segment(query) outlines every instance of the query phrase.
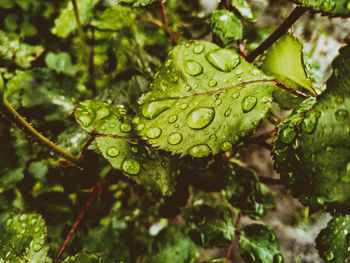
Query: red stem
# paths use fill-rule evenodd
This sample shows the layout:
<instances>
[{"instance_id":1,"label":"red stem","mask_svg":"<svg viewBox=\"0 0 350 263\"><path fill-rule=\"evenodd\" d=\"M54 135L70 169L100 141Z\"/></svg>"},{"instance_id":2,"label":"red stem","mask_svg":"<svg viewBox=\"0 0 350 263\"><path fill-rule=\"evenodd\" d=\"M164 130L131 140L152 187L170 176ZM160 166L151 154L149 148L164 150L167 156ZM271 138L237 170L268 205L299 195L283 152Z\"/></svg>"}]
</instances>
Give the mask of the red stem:
<instances>
[{"instance_id":1,"label":"red stem","mask_svg":"<svg viewBox=\"0 0 350 263\"><path fill-rule=\"evenodd\" d=\"M238 231L241 221L242 217L243 216L239 213L236 218L235 227L234 226L235 232L236 233L234 234L239 235L239 231ZM232 242L229 247L226 254L226 261L229 261L233 247L234 247L234 242Z\"/></svg>"},{"instance_id":2,"label":"red stem","mask_svg":"<svg viewBox=\"0 0 350 263\"><path fill-rule=\"evenodd\" d=\"M94 186L91 194L88 200L85 204L84 207L80 213L75 221L74 225L71 228L65 240L55 258L53 262L53 263L57 263L59 259L64 251L73 235L78 227L86 212L89 207L93 201L96 197L98 195L101 193L105 185L105 183L104 182L100 182Z\"/></svg>"}]
</instances>

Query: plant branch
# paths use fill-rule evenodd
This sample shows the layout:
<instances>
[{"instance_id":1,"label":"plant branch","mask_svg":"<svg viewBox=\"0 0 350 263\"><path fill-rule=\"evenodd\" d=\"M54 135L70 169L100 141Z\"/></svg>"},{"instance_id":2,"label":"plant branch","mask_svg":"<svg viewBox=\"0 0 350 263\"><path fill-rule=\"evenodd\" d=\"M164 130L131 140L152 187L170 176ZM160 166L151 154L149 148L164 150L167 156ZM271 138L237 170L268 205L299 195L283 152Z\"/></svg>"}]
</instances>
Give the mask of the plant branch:
<instances>
[{"instance_id":1,"label":"plant branch","mask_svg":"<svg viewBox=\"0 0 350 263\"><path fill-rule=\"evenodd\" d=\"M53 262L53 263L57 263L59 259L64 251L73 235L80 224L80 223L84 216L87 210L93 201L102 191L106 183L107 182L100 182L93 187L92 192L90 196L80 213L76 219L67 236L56 256Z\"/></svg>"},{"instance_id":2,"label":"plant branch","mask_svg":"<svg viewBox=\"0 0 350 263\"><path fill-rule=\"evenodd\" d=\"M162 22L162 27L164 32L169 38L173 45L176 45L177 43L177 36L173 33L169 27L168 17L166 11L165 5L163 0L161 0L160 3L161 10Z\"/></svg>"},{"instance_id":3,"label":"plant branch","mask_svg":"<svg viewBox=\"0 0 350 263\"><path fill-rule=\"evenodd\" d=\"M245 50L245 46L243 41L242 40L238 40L237 42L238 44L239 52L242 57L246 58L248 55Z\"/></svg>"},{"instance_id":4,"label":"plant branch","mask_svg":"<svg viewBox=\"0 0 350 263\"><path fill-rule=\"evenodd\" d=\"M4 113L4 115L10 119L12 121L20 128L25 132L45 146L47 147L54 152L62 156L66 159L78 166L82 168L83 164L81 160L70 153L64 150L59 147L54 143L44 136L34 128L11 106L7 100L4 100L0 102L0 108Z\"/></svg>"},{"instance_id":5,"label":"plant branch","mask_svg":"<svg viewBox=\"0 0 350 263\"><path fill-rule=\"evenodd\" d=\"M306 99L310 97L310 96L300 91L294 89L278 81L275 81L276 85L277 86L287 91L288 92L293 94L304 99Z\"/></svg>"},{"instance_id":6,"label":"plant branch","mask_svg":"<svg viewBox=\"0 0 350 263\"><path fill-rule=\"evenodd\" d=\"M253 52L248 55L246 59L248 62L252 62L268 48L283 35L284 35L293 24L307 11L307 8L299 6L297 6L285 20L267 39L256 48Z\"/></svg>"},{"instance_id":7,"label":"plant branch","mask_svg":"<svg viewBox=\"0 0 350 263\"><path fill-rule=\"evenodd\" d=\"M239 229L242 217L242 214L240 213L238 213L236 219L235 225L234 227L236 236L240 235L239 234L239 230L237 229ZM234 243L233 241L230 245L226 254L226 261L229 261L231 254L234 244Z\"/></svg>"},{"instance_id":8,"label":"plant branch","mask_svg":"<svg viewBox=\"0 0 350 263\"><path fill-rule=\"evenodd\" d=\"M253 137L247 138L244 140L245 143L258 145L261 146L266 149L270 151L272 151L273 147L272 145L266 142L266 140L265 136L261 135L257 137Z\"/></svg>"},{"instance_id":9,"label":"plant branch","mask_svg":"<svg viewBox=\"0 0 350 263\"><path fill-rule=\"evenodd\" d=\"M95 28L93 27L91 27L92 37L91 47L90 51L89 60L88 72L89 70L91 88L95 96L97 93L95 82L95 74L94 59L95 49Z\"/></svg>"},{"instance_id":10,"label":"plant branch","mask_svg":"<svg viewBox=\"0 0 350 263\"><path fill-rule=\"evenodd\" d=\"M84 32L82 28L82 24L81 24L79 11L76 0L71 0L73 6L75 17L76 22L81 45L83 50L84 56L84 60L85 58L87 65L89 61L89 55L88 48L86 43L85 36Z\"/></svg>"}]
</instances>

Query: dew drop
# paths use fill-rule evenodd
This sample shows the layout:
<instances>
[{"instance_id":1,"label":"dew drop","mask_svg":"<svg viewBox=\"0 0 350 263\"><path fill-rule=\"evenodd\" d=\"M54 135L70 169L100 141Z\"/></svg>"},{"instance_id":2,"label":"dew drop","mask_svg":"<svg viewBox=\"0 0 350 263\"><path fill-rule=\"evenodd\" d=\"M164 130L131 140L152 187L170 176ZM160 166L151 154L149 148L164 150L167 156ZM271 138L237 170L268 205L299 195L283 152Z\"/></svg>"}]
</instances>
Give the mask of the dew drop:
<instances>
[{"instance_id":1,"label":"dew drop","mask_svg":"<svg viewBox=\"0 0 350 263\"><path fill-rule=\"evenodd\" d=\"M213 135L210 135L209 140L212 141L216 141L217 140L217 136L215 134L211 134Z\"/></svg>"},{"instance_id":2,"label":"dew drop","mask_svg":"<svg viewBox=\"0 0 350 263\"><path fill-rule=\"evenodd\" d=\"M148 119L151 120L155 118L159 115L170 108L168 107L170 106L155 102L153 102L143 105L141 111L143 116Z\"/></svg>"},{"instance_id":3,"label":"dew drop","mask_svg":"<svg viewBox=\"0 0 350 263\"><path fill-rule=\"evenodd\" d=\"M211 79L208 83L208 86L211 87L215 87L217 85L217 81L215 79Z\"/></svg>"},{"instance_id":4,"label":"dew drop","mask_svg":"<svg viewBox=\"0 0 350 263\"><path fill-rule=\"evenodd\" d=\"M197 45L193 48L193 53L198 54L202 53L204 49L204 46L201 44Z\"/></svg>"},{"instance_id":5,"label":"dew drop","mask_svg":"<svg viewBox=\"0 0 350 263\"><path fill-rule=\"evenodd\" d=\"M129 133L132 129L131 125L128 123L122 123L120 126L120 131L124 133Z\"/></svg>"},{"instance_id":6,"label":"dew drop","mask_svg":"<svg viewBox=\"0 0 350 263\"><path fill-rule=\"evenodd\" d=\"M302 128L305 132L309 133L313 133L317 125L319 117L319 114L317 113L312 113L308 118L304 119L303 123L302 124Z\"/></svg>"},{"instance_id":7,"label":"dew drop","mask_svg":"<svg viewBox=\"0 0 350 263\"><path fill-rule=\"evenodd\" d=\"M262 102L266 103L270 101L268 100L270 100L268 96L264 96L262 99Z\"/></svg>"},{"instance_id":8,"label":"dew drop","mask_svg":"<svg viewBox=\"0 0 350 263\"><path fill-rule=\"evenodd\" d=\"M211 149L206 145L202 144L200 145L196 145L188 149L188 153L193 157L206 157L211 154Z\"/></svg>"},{"instance_id":9,"label":"dew drop","mask_svg":"<svg viewBox=\"0 0 350 263\"><path fill-rule=\"evenodd\" d=\"M139 173L140 169L140 164L134 159L125 159L122 164L121 167L122 171L130 175L135 175Z\"/></svg>"},{"instance_id":10,"label":"dew drop","mask_svg":"<svg viewBox=\"0 0 350 263\"><path fill-rule=\"evenodd\" d=\"M178 118L178 116L176 115L171 115L170 117L169 115L168 122L169 123L171 124L176 122Z\"/></svg>"},{"instance_id":11,"label":"dew drop","mask_svg":"<svg viewBox=\"0 0 350 263\"><path fill-rule=\"evenodd\" d=\"M227 142L222 143L221 148L221 150L226 151L230 150L233 146L233 144L232 143L227 141Z\"/></svg>"},{"instance_id":12,"label":"dew drop","mask_svg":"<svg viewBox=\"0 0 350 263\"><path fill-rule=\"evenodd\" d=\"M327 12L328 12L334 9L334 8L336 4L333 0L326 0L322 2L320 6L321 9Z\"/></svg>"},{"instance_id":13,"label":"dew drop","mask_svg":"<svg viewBox=\"0 0 350 263\"><path fill-rule=\"evenodd\" d=\"M114 146L109 147L106 151L106 154L110 157L114 157L118 156L120 152L118 148Z\"/></svg>"},{"instance_id":14,"label":"dew drop","mask_svg":"<svg viewBox=\"0 0 350 263\"><path fill-rule=\"evenodd\" d=\"M131 151L135 153L139 152L138 151L138 148L136 147L131 147Z\"/></svg>"},{"instance_id":15,"label":"dew drop","mask_svg":"<svg viewBox=\"0 0 350 263\"><path fill-rule=\"evenodd\" d=\"M237 91L235 91L234 93L233 91L232 97L233 99L237 99L240 95L241 94Z\"/></svg>"},{"instance_id":16,"label":"dew drop","mask_svg":"<svg viewBox=\"0 0 350 263\"><path fill-rule=\"evenodd\" d=\"M165 63L165 66L168 67L172 64L173 60L171 59L167 59Z\"/></svg>"},{"instance_id":17,"label":"dew drop","mask_svg":"<svg viewBox=\"0 0 350 263\"><path fill-rule=\"evenodd\" d=\"M281 141L287 144L291 143L294 139L296 137L296 133L293 128L289 127L288 127L284 129L281 134Z\"/></svg>"},{"instance_id":18,"label":"dew drop","mask_svg":"<svg viewBox=\"0 0 350 263\"><path fill-rule=\"evenodd\" d=\"M38 219L36 218L32 218L30 222L30 223L33 227L38 221Z\"/></svg>"},{"instance_id":19,"label":"dew drop","mask_svg":"<svg viewBox=\"0 0 350 263\"><path fill-rule=\"evenodd\" d=\"M348 111L346 110L338 110L335 114L336 120L338 121L342 121L346 119L347 119L348 115Z\"/></svg>"},{"instance_id":20,"label":"dew drop","mask_svg":"<svg viewBox=\"0 0 350 263\"><path fill-rule=\"evenodd\" d=\"M190 75L193 76L195 76L201 74L203 71L203 69L201 65L197 62L193 60L185 60L183 64L185 72Z\"/></svg>"},{"instance_id":21,"label":"dew drop","mask_svg":"<svg viewBox=\"0 0 350 263\"><path fill-rule=\"evenodd\" d=\"M20 222L21 220L22 222L27 220L28 216L26 214L22 214L19 218Z\"/></svg>"},{"instance_id":22,"label":"dew drop","mask_svg":"<svg viewBox=\"0 0 350 263\"><path fill-rule=\"evenodd\" d=\"M190 85L186 85L185 87L185 91L189 92L190 90L191 92L191 86Z\"/></svg>"},{"instance_id":23,"label":"dew drop","mask_svg":"<svg viewBox=\"0 0 350 263\"><path fill-rule=\"evenodd\" d=\"M187 116L187 124L193 129L201 129L207 126L213 121L215 114L215 112L213 108L205 107L198 107L189 112Z\"/></svg>"},{"instance_id":24,"label":"dew drop","mask_svg":"<svg viewBox=\"0 0 350 263\"><path fill-rule=\"evenodd\" d=\"M237 53L232 50L228 49L216 49L207 53L205 57L210 64L217 69L224 72L229 72L231 71L239 65L240 61L240 59Z\"/></svg>"},{"instance_id":25,"label":"dew drop","mask_svg":"<svg viewBox=\"0 0 350 263\"><path fill-rule=\"evenodd\" d=\"M185 103L181 105L181 109L183 110L187 109L188 105L188 104Z\"/></svg>"},{"instance_id":26,"label":"dew drop","mask_svg":"<svg viewBox=\"0 0 350 263\"><path fill-rule=\"evenodd\" d=\"M171 76L170 80L172 83L176 83L179 79L179 77L178 76L174 74L174 75Z\"/></svg>"},{"instance_id":27,"label":"dew drop","mask_svg":"<svg viewBox=\"0 0 350 263\"><path fill-rule=\"evenodd\" d=\"M146 134L147 137L151 139L154 139L159 138L162 132L162 130L161 129L156 127L152 127L152 128L147 129Z\"/></svg>"},{"instance_id":28,"label":"dew drop","mask_svg":"<svg viewBox=\"0 0 350 263\"><path fill-rule=\"evenodd\" d=\"M35 233L38 233L40 231L40 227L35 227L34 230Z\"/></svg>"},{"instance_id":29,"label":"dew drop","mask_svg":"<svg viewBox=\"0 0 350 263\"><path fill-rule=\"evenodd\" d=\"M189 48L192 44L189 42L188 41L185 45L186 48Z\"/></svg>"},{"instance_id":30,"label":"dew drop","mask_svg":"<svg viewBox=\"0 0 350 263\"><path fill-rule=\"evenodd\" d=\"M180 143L182 139L182 135L179 133L176 132L171 134L168 137L168 143L172 145L175 145Z\"/></svg>"},{"instance_id":31,"label":"dew drop","mask_svg":"<svg viewBox=\"0 0 350 263\"><path fill-rule=\"evenodd\" d=\"M41 250L42 246L39 244L35 243L33 246L33 250L36 252L39 252L37 251Z\"/></svg>"},{"instance_id":32,"label":"dew drop","mask_svg":"<svg viewBox=\"0 0 350 263\"><path fill-rule=\"evenodd\" d=\"M224 115L225 117L229 117L231 113L231 109L229 108L225 111Z\"/></svg>"},{"instance_id":33,"label":"dew drop","mask_svg":"<svg viewBox=\"0 0 350 263\"><path fill-rule=\"evenodd\" d=\"M145 125L142 123L141 123L137 125L136 129L139 131L143 130L143 129Z\"/></svg>"},{"instance_id":34,"label":"dew drop","mask_svg":"<svg viewBox=\"0 0 350 263\"><path fill-rule=\"evenodd\" d=\"M108 117L108 115L109 117L111 113L109 109L108 108L103 106L104 107L101 107L98 111L98 115L99 119L103 119Z\"/></svg>"},{"instance_id":35,"label":"dew drop","mask_svg":"<svg viewBox=\"0 0 350 263\"><path fill-rule=\"evenodd\" d=\"M91 124L92 120L92 119L90 115L83 114L85 115L80 115L78 118L78 119L82 124L85 127L89 126Z\"/></svg>"},{"instance_id":36,"label":"dew drop","mask_svg":"<svg viewBox=\"0 0 350 263\"><path fill-rule=\"evenodd\" d=\"M242 104L241 104L243 112L246 113L250 111L254 108L257 103L257 98L252 96L248 96L246 97L242 100Z\"/></svg>"},{"instance_id":37,"label":"dew drop","mask_svg":"<svg viewBox=\"0 0 350 263\"><path fill-rule=\"evenodd\" d=\"M222 103L222 99L218 98L220 99L216 99L215 104L217 106L218 106Z\"/></svg>"}]
</instances>

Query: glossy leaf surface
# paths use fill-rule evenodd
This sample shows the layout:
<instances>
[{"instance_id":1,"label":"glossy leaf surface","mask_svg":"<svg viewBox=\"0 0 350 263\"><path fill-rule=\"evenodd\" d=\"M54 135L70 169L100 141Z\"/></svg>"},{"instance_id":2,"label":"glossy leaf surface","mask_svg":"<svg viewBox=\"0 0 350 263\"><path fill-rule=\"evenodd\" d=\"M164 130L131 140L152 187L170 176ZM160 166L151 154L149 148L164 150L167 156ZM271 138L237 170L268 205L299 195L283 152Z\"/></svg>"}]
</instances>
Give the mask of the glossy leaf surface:
<instances>
[{"instance_id":1,"label":"glossy leaf surface","mask_svg":"<svg viewBox=\"0 0 350 263\"><path fill-rule=\"evenodd\" d=\"M213 33L221 40L224 45L226 45L236 40L242 39L243 35L243 27L241 21L231 12L227 10L215 10L212 14L210 20Z\"/></svg>"},{"instance_id":2,"label":"glossy leaf surface","mask_svg":"<svg viewBox=\"0 0 350 263\"><path fill-rule=\"evenodd\" d=\"M293 0L295 3L305 7L309 7L311 9L316 12L320 12L324 14L332 16L336 16L349 17L350 15L350 2L347 0Z\"/></svg>"}]
</instances>

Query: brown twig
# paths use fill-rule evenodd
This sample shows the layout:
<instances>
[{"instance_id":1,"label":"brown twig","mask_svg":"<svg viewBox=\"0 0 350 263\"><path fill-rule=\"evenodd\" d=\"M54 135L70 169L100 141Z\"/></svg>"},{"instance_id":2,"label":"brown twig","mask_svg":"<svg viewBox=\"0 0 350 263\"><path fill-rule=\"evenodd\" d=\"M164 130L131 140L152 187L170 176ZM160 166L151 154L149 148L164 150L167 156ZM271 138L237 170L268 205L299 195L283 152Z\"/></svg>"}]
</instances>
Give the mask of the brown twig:
<instances>
[{"instance_id":1,"label":"brown twig","mask_svg":"<svg viewBox=\"0 0 350 263\"><path fill-rule=\"evenodd\" d=\"M92 135L85 144L83 148L82 149L81 154L79 158L81 160L83 160L88 149L88 148L94 140L95 138L96 137Z\"/></svg>"},{"instance_id":2,"label":"brown twig","mask_svg":"<svg viewBox=\"0 0 350 263\"><path fill-rule=\"evenodd\" d=\"M66 238L56 256L53 262L53 263L57 263L59 259L64 251L73 235L78 227L86 212L89 207L93 201L102 191L106 183L107 182L100 182L93 187L92 192L88 200L85 204L84 207L78 216L70 230Z\"/></svg>"},{"instance_id":3,"label":"brown twig","mask_svg":"<svg viewBox=\"0 0 350 263\"><path fill-rule=\"evenodd\" d=\"M245 50L245 45L243 41L242 40L238 40L237 42L238 44L239 52L242 57L246 58L248 55Z\"/></svg>"},{"instance_id":4,"label":"brown twig","mask_svg":"<svg viewBox=\"0 0 350 263\"><path fill-rule=\"evenodd\" d=\"M285 20L271 35L252 52L248 55L246 59L248 62L252 62L268 48L277 40L288 31L288 30L307 10L307 8L299 6L297 6Z\"/></svg>"},{"instance_id":5,"label":"brown twig","mask_svg":"<svg viewBox=\"0 0 350 263\"><path fill-rule=\"evenodd\" d=\"M162 22L162 27L164 32L169 38L169 39L173 45L176 45L177 43L177 34L174 34L169 27L169 23L168 18L166 11L165 5L163 0L161 0L160 3L161 10Z\"/></svg>"}]
</instances>

